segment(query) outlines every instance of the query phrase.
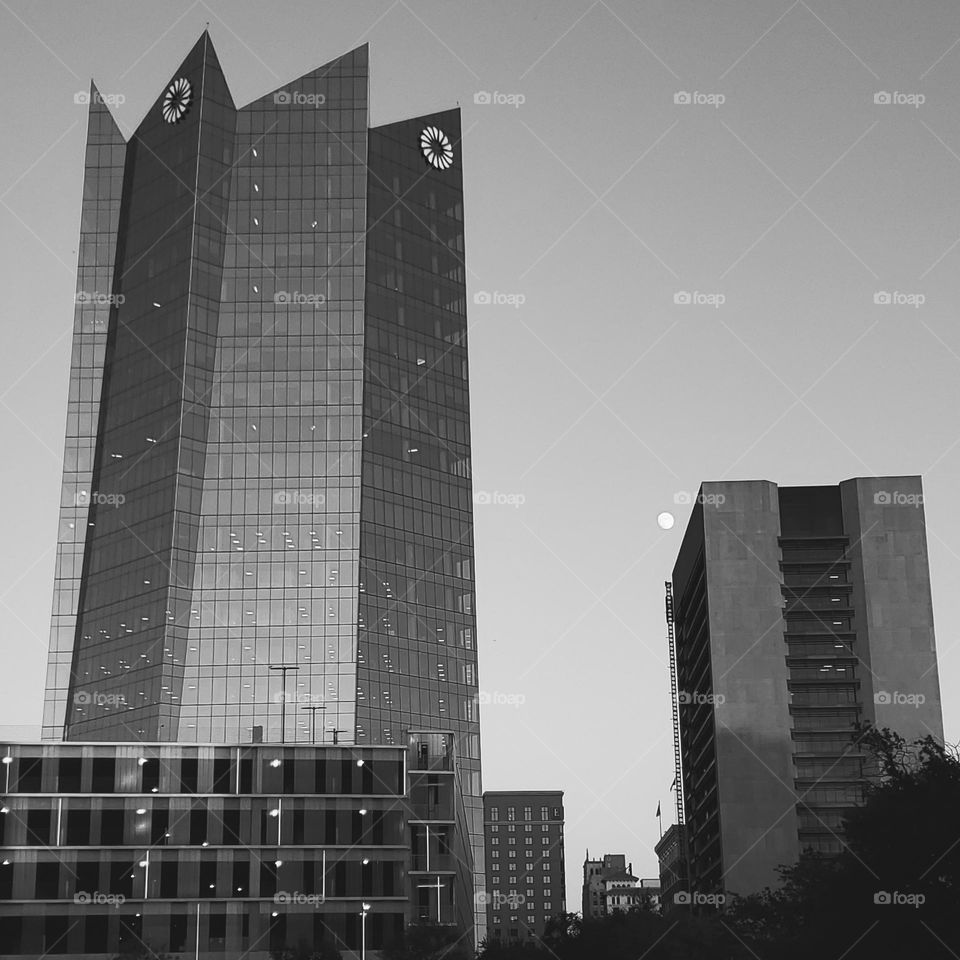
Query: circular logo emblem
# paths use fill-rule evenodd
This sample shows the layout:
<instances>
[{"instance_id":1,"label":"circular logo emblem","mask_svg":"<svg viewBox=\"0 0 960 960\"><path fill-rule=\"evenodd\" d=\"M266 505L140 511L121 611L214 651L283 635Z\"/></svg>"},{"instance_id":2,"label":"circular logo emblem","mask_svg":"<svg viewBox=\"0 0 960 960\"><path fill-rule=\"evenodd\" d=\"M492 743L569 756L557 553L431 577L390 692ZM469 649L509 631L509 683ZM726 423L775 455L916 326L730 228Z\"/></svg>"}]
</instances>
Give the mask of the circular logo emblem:
<instances>
[{"instance_id":1,"label":"circular logo emblem","mask_svg":"<svg viewBox=\"0 0 960 960\"><path fill-rule=\"evenodd\" d=\"M423 155L429 164L438 169L444 170L449 168L453 162L453 149L448 137L438 127L430 126L423 130L420 137L420 147Z\"/></svg>"},{"instance_id":2,"label":"circular logo emblem","mask_svg":"<svg viewBox=\"0 0 960 960\"><path fill-rule=\"evenodd\" d=\"M162 111L163 119L168 123L178 123L187 112L192 102L192 86L186 78L178 78L171 83L166 92L162 104Z\"/></svg>"}]
</instances>

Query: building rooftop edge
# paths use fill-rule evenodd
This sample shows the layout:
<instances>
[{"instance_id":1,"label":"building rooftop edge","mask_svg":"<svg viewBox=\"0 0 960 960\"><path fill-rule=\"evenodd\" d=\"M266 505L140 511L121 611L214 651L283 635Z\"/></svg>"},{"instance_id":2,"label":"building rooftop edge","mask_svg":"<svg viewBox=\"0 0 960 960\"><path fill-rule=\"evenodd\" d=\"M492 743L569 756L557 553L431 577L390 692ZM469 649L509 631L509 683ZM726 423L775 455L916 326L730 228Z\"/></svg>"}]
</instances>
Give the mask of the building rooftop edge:
<instances>
[{"instance_id":1,"label":"building rooftop edge","mask_svg":"<svg viewBox=\"0 0 960 960\"><path fill-rule=\"evenodd\" d=\"M251 747L270 749L304 748L321 749L408 750L407 744L388 745L384 744L324 743L320 744L300 742L205 742L151 741L131 741L109 740L97 741L2 739L0 743L4 748L26 746L61 747L108 746L137 748L144 747L197 748L219 747L228 749Z\"/></svg>"},{"instance_id":2,"label":"building rooftop edge","mask_svg":"<svg viewBox=\"0 0 960 960\"><path fill-rule=\"evenodd\" d=\"M533 796L551 793L563 796L564 791L558 790L542 789L544 790L491 790L483 792L483 797L492 796L517 796L528 795Z\"/></svg>"}]
</instances>

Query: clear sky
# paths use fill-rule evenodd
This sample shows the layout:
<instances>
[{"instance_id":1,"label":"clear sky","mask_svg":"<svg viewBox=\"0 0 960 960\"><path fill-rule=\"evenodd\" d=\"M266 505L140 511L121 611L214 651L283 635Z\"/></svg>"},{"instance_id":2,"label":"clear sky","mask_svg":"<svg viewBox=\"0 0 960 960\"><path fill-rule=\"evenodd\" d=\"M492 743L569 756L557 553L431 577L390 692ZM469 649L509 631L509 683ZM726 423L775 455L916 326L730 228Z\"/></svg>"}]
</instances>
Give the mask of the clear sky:
<instances>
[{"instance_id":1,"label":"clear sky","mask_svg":"<svg viewBox=\"0 0 960 960\"><path fill-rule=\"evenodd\" d=\"M491 295L470 308L474 461L476 520L481 689L495 701L483 709L484 782L489 789L550 788L566 791L569 906L578 909L582 853L624 852L641 876L656 876L657 802L672 822L672 739L662 595L690 509L674 499L706 479L768 479L784 484L818 484L871 474L923 474L947 739L960 740L958 617L960 562L960 327L957 323L960 248L960 7L954 1L748 2L591 0L328 2L0 2L3 146L0 152L0 263L5 331L0 367L6 545L0 557L0 724L39 724L51 594L73 306L86 109L73 101L94 76L103 94L123 96L115 115L129 135L207 23L238 105L246 102L366 41L371 45L373 124L460 104L463 110L469 295ZM657 526L662 511L677 515L670 531Z\"/></svg>"}]
</instances>

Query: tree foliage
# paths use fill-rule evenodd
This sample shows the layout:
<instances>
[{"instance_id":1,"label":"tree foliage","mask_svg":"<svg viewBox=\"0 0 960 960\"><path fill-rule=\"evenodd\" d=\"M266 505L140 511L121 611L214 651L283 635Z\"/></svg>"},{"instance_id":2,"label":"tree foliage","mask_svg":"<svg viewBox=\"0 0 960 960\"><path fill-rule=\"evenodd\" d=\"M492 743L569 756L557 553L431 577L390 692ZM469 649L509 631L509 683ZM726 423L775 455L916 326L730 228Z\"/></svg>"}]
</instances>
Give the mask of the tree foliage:
<instances>
[{"instance_id":1,"label":"tree foliage","mask_svg":"<svg viewBox=\"0 0 960 960\"><path fill-rule=\"evenodd\" d=\"M889 730L866 726L858 732L858 743L868 752L866 801L844 819L845 852L835 857L804 855L798 863L781 868L782 883L777 888L735 899L720 913L698 916L676 909L663 916L639 910L591 921L569 914L553 919L539 944L501 945L493 940L483 945L479 956L493 960L682 960L807 960L811 958L854 960L904 960L913 956L927 960L957 960L960 956L960 757L928 735L911 743Z\"/></svg>"}]
</instances>

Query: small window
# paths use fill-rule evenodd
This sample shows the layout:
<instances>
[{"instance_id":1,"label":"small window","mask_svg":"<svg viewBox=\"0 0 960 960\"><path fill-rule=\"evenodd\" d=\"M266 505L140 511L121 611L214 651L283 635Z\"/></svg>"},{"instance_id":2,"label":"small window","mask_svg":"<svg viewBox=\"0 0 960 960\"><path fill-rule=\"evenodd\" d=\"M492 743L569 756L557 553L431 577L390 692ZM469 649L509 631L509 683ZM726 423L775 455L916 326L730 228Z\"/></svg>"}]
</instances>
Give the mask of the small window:
<instances>
[{"instance_id":1,"label":"small window","mask_svg":"<svg viewBox=\"0 0 960 960\"><path fill-rule=\"evenodd\" d=\"M68 809L66 824L66 845L80 846L91 845L91 810L87 808Z\"/></svg>"},{"instance_id":2,"label":"small window","mask_svg":"<svg viewBox=\"0 0 960 960\"><path fill-rule=\"evenodd\" d=\"M17 791L24 793L37 793L42 790L43 768L43 759L38 757L20 757L18 763Z\"/></svg>"},{"instance_id":3,"label":"small window","mask_svg":"<svg viewBox=\"0 0 960 960\"><path fill-rule=\"evenodd\" d=\"M144 793L151 792L158 792L160 783L160 764L158 759L149 759L140 765L142 780L142 790Z\"/></svg>"},{"instance_id":4,"label":"small window","mask_svg":"<svg viewBox=\"0 0 960 960\"><path fill-rule=\"evenodd\" d=\"M64 757L59 760L58 781L58 788L61 793L81 793L82 761L81 757Z\"/></svg>"},{"instance_id":5,"label":"small window","mask_svg":"<svg viewBox=\"0 0 960 960\"><path fill-rule=\"evenodd\" d=\"M112 756L107 758L102 757L92 759L92 782L91 789L93 793L113 793L115 789L115 760Z\"/></svg>"},{"instance_id":6,"label":"small window","mask_svg":"<svg viewBox=\"0 0 960 960\"><path fill-rule=\"evenodd\" d=\"M214 774L213 793L232 793L231 776L231 763L230 758L214 758Z\"/></svg>"},{"instance_id":7,"label":"small window","mask_svg":"<svg viewBox=\"0 0 960 960\"><path fill-rule=\"evenodd\" d=\"M51 825L51 810L46 809L27 810L27 827L26 844L32 846L49 846Z\"/></svg>"},{"instance_id":8,"label":"small window","mask_svg":"<svg viewBox=\"0 0 960 960\"><path fill-rule=\"evenodd\" d=\"M181 758L180 769L180 783L179 792L194 794L198 792L198 758Z\"/></svg>"}]
</instances>

